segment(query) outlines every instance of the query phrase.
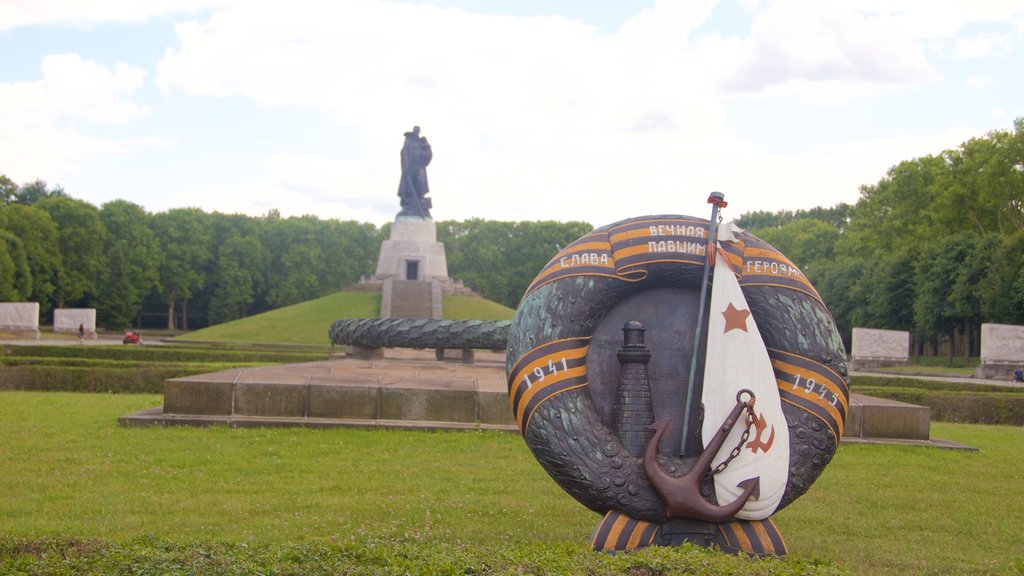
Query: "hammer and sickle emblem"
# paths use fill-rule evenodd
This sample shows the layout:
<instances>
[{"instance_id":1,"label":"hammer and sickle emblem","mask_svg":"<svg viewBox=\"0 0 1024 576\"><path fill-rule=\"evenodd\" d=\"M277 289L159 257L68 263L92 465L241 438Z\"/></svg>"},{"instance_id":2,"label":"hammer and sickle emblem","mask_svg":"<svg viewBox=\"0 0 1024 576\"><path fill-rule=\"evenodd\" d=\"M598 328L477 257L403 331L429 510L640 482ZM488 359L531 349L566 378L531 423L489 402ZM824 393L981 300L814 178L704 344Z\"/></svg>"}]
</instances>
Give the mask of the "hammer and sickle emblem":
<instances>
[{"instance_id":1,"label":"hammer and sickle emblem","mask_svg":"<svg viewBox=\"0 0 1024 576\"><path fill-rule=\"evenodd\" d=\"M770 449L774 442L775 434L774 425L772 425L769 437L766 443L762 439L762 435L768 425L762 412L758 417L753 420L753 424L755 428L756 434L754 439L746 444L746 448L750 448L755 455L759 450L766 453Z\"/></svg>"}]
</instances>

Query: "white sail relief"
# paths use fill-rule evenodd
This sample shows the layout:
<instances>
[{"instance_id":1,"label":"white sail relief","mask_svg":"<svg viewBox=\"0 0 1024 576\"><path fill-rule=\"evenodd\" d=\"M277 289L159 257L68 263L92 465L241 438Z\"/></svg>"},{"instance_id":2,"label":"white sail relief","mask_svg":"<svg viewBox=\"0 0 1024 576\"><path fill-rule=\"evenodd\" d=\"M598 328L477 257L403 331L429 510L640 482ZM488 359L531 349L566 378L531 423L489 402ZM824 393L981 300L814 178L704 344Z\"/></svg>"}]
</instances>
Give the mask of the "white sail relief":
<instances>
[{"instance_id":1,"label":"white sail relief","mask_svg":"<svg viewBox=\"0 0 1024 576\"><path fill-rule=\"evenodd\" d=\"M704 409L702 435L706 443L718 430L737 402L737 393L745 388L755 395L754 420L748 439L741 444L739 454L721 471L714 476L715 489L718 505L726 505L740 497L744 489L739 484L748 479L759 478L759 496L749 500L735 516L740 519L758 520L767 518L774 512L782 498L788 482L789 454L789 432L786 418L783 413L775 376L768 353L735 275L729 265L724 251L717 244L710 307L702 398ZM722 447L712 462L712 469L724 461L741 441L747 421L741 420L729 433ZM735 228L730 223L719 228L718 243L735 241Z\"/></svg>"}]
</instances>

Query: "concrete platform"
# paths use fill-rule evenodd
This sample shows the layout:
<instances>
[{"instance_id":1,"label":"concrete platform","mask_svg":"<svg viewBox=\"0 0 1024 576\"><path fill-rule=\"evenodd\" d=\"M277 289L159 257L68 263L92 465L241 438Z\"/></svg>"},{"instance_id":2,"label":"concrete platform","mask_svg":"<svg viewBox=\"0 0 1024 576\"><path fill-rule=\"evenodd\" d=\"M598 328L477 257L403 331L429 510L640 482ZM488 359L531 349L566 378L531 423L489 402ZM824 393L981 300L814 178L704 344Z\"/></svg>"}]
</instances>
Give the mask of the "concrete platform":
<instances>
[{"instance_id":1,"label":"concrete platform","mask_svg":"<svg viewBox=\"0 0 1024 576\"><path fill-rule=\"evenodd\" d=\"M508 402L503 353L477 351L474 363L438 362L434 351L388 349L383 359L336 358L324 361L252 368L243 368L168 380L164 385L164 407L124 416L118 420L126 426L173 425L288 426L329 427L333 426L432 429L474 429L517 430Z\"/></svg>"},{"instance_id":2,"label":"concrete platform","mask_svg":"<svg viewBox=\"0 0 1024 576\"><path fill-rule=\"evenodd\" d=\"M474 363L438 361L433 350L386 349L382 359L334 358L324 361L252 368L242 368L170 380L165 383L164 406L120 417L120 423L127 426L224 425L236 427L277 426L388 428L427 430L487 430L518 431L508 403L503 353L476 350ZM969 448L930 438L930 410L926 407L852 393L843 442L891 443L924 446Z\"/></svg>"}]
</instances>

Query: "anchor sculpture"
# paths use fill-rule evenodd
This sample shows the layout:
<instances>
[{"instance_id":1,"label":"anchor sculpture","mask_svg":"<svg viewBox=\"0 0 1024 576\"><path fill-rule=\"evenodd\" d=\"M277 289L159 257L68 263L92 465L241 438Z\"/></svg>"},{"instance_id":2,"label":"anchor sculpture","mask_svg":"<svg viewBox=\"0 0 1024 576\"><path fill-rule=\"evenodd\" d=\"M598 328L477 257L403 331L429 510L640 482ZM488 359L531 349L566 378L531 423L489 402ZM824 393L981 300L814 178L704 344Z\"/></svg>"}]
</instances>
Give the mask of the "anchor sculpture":
<instances>
[{"instance_id":1,"label":"anchor sculpture","mask_svg":"<svg viewBox=\"0 0 1024 576\"><path fill-rule=\"evenodd\" d=\"M573 497L602 516L590 539L593 549L614 552L656 545L694 544L759 555L786 554L786 546L770 517L807 490L837 449L850 400L845 355L837 330L819 295L791 261L761 240L731 224L719 225L725 195L711 193L712 219L670 215L634 217L596 229L560 251L539 273L524 295L509 329L506 368L510 406L527 446L553 479ZM654 336L645 345L643 332Z\"/></svg>"},{"instance_id":2,"label":"anchor sculpture","mask_svg":"<svg viewBox=\"0 0 1024 576\"><path fill-rule=\"evenodd\" d=\"M702 452L689 472L680 477L673 477L663 471L657 463L658 445L669 424L669 419L664 418L651 425L655 432L645 449L643 460L644 470L652 485L663 501L668 515L692 518L712 522L721 522L733 519L750 498L757 499L760 493L760 477L752 477L736 484L742 491L741 495L729 505L714 505L707 501L701 493L700 487L703 480L714 473L711 467L712 460L723 446L727 436L738 421L741 413L747 412L747 428L739 444L732 454L736 455L749 434L749 428L752 424L751 407L755 398L750 390L744 389L738 392L736 405ZM744 394L749 395L749 402L742 399Z\"/></svg>"}]
</instances>

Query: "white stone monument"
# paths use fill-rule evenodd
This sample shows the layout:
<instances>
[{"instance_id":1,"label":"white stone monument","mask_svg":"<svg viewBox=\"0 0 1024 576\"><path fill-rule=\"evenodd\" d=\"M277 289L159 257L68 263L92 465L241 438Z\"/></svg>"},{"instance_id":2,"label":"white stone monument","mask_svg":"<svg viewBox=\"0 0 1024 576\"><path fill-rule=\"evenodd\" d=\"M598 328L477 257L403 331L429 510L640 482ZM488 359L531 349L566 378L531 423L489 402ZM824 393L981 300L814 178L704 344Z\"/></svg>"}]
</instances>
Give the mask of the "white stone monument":
<instances>
[{"instance_id":1,"label":"white stone monument","mask_svg":"<svg viewBox=\"0 0 1024 576\"><path fill-rule=\"evenodd\" d=\"M439 281L444 283L449 281L444 244L437 241L435 224L432 219L426 218L400 216L393 222L389 239L382 242L379 258L374 279L379 280Z\"/></svg>"},{"instance_id":2,"label":"white stone monument","mask_svg":"<svg viewBox=\"0 0 1024 576\"><path fill-rule=\"evenodd\" d=\"M92 308L86 308L68 309L54 309L53 330L56 333L71 334L78 335L80 325L84 331L84 337L91 339L96 339L96 309Z\"/></svg>"},{"instance_id":3,"label":"white stone monument","mask_svg":"<svg viewBox=\"0 0 1024 576\"><path fill-rule=\"evenodd\" d=\"M17 303L0 303L0 332L10 332L19 337L36 339L40 338L39 325L39 304L35 302L21 302Z\"/></svg>"},{"instance_id":4,"label":"white stone monument","mask_svg":"<svg viewBox=\"0 0 1024 576\"><path fill-rule=\"evenodd\" d=\"M1001 378L1011 376L1014 369L1024 367L1024 326L996 324L990 324L986 323L981 326L981 362L974 375L980 378Z\"/></svg>"},{"instance_id":5,"label":"white stone monument","mask_svg":"<svg viewBox=\"0 0 1024 576\"><path fill-rule=\"evenodd\" d=\"M909 358L910 332L904 331L859 328L855 327L852 332L852 347L850 369L855 370L876 367L898 365L907 365Z\"/></svg>"}]
</instances>

